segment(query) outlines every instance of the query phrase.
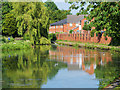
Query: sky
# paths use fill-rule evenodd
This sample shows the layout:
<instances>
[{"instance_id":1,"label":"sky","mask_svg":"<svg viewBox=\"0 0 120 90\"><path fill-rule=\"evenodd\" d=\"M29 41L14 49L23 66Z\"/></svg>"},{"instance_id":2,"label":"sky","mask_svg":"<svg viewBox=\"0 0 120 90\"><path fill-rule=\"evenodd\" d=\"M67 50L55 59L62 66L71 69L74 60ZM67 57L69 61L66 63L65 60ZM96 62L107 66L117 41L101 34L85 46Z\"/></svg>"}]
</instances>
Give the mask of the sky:
<instances>
[{"instance_id":1,"label":"sky","mask_svg":"<svg viewBox=\"0 0 120 90\"><path fill-rule=\"evenodd\" d=\"M60 10L69 10L69 8L71 5L72 4L66 3L65 4L65 0L53 0L51 1L55 1L54 2ZM74 15L76 15L77 12L79 12L79 8L78 10L71 10L71 13ZM48 0L42 0L44 2Z\"/></svg>"},{"instance_id":2,"label":"sky","mask_svg":"<svg viewBox=\"0 0 120 90\"><path fill-rule=\"evenodd\" d=\"M55 3L60 10L69 10L69 8L71 5L71 4L63 2L55 2ZM71 10L71 12L74 16L78 11L79 13L79 10Z\"/></svg>"}]
</instances>

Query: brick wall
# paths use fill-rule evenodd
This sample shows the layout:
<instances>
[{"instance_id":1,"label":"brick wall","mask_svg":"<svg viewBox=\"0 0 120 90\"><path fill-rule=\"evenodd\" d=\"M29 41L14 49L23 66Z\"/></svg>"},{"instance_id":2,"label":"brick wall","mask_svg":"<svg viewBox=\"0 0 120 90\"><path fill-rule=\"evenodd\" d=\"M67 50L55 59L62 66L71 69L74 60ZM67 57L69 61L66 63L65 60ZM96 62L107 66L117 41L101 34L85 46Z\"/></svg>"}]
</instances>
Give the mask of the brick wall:
<instances>
[{"instance_id":1,"label":"brick wall","mask_svg":"<svg viewBox=\"0 0 120 90\"><path fill-rule=\"evenodd\" d=\"M50 26L49 31L49 33L62 32L69 33L69 30L71 30L76 27L76 23L72 23L72 26L70 26L70 23L66 23L68 24L54 26ZM80 29L79 28L79 27L73 30L75 31L75 32ZM61 26L62 26L62 27L61 28Z\"/></svg>"},{"instance_id":2,"label":"brick wall","mask_svg":"<svg viewBox=\"0 0 120 90\"><path fill-rule=\"evenodd\" d=\"M108 44L111 42L111 37L106 36L105 38L103 34L102 35L100 39L98 34L98 36L95 35L97 34L94 34L94 37L91 37L89 33L85 33L83 34L58 34L57 37L58 40L65 40L74 41L87 42L93 43L94 42L95 43Z\"/></svg>"}]
</instances>

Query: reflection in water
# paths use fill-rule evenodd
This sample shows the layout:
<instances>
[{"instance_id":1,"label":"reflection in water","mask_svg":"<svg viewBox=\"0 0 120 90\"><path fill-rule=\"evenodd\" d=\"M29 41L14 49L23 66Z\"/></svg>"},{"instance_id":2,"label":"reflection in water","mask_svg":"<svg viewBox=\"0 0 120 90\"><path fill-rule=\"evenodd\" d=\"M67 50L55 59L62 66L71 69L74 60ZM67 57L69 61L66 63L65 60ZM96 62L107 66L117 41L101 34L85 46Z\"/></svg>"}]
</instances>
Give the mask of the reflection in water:
<instances>
[{"instance_id":1,"label":"reflection in water","mask_svg":"<svg viewBox=\"0 0 120 90\"><path fill-rule=\"evenodd\" d=\"M8 56L4 56L3 61L3 88L22 88L20 87L25 88L40 88L43 83L44 85L47 81L47 78L52 79L56 74L60 68L62 68L66 67L66 64L62 63L59 62L59 63L56 67L55 65L57 62L47 61L49 54L48 49L49 51L49 47L45 46L45 47L43 46L39 46L41 47L36 47L35 49L27 50L29 51L24 51L14 52L14 55L9 57L9 53ZM5 55L4 53L3 55Z\"/></svg>"},{"instance_id":2,"label":"reflection in water","mask_svg":"<svg viewBox=\"0 0 120 90\"><path fill-rule=\"evenodd\" d=\"M34 48L29 50L23 51L19 51L3 52L2 55L2 64L3 62L2 69L3 83L2 87L5 88L32 88L51 87L56 87L60 88L67 87L72 87L81 88L79 87L88 88L94 88L98 87L101 88L107 85L116 78L119 77L120 72L119 67L120 69L119 63L120 65L119 59L120 57L118 53L113 54L108 51L103 51L86 49L80 48L76 49L72 47L64 46L57 46L53 45L52 47L50 46L37 46Z\"/></svg>"},{"instance_id":3,"label":"reflection in water","mask_svg":"<svg viewBox=\"0 0 120 90\"><path fill-rule=\"evenodd\" d=\"M66 62L68 65L68 71L78 70L81 71L81 70L84 71L90 75L94 75L94 73L97 80L98 78L99 82L99 88L102 88L109 84L110 84L110 82L114 80L116 78L120 77L120 72L119 67L120 69L120 64L119 60L120 58L119 53L110 53L110 51L94 50L81 48L77 48L77 49L72 47L64 46L58 46L53 52L52 48L50 51L49 49L50 59L53 59L59 61Z\"/></svg>"},{"instance_id":4,"label":"reflection in water","mask_svg":"<svg viewBox=\"0 0 120 90\"><path fill-rule=\"evenodd\" d=\"M56 50L57 51L49 50L50 58L50 59L54 59L54 60L66 62L68 65L68 70L83 70L88 73L92 75L93 73L94 75L94 69L96 69L96 66L102 65L103 66L108 63L111 62L112 62L112 57L110 53L108 52L100 52L96 50L82 49L83 48L76 49L72 47L64 47L66 46L62 47L58 46Z\"/></svg>"}]
</instances>

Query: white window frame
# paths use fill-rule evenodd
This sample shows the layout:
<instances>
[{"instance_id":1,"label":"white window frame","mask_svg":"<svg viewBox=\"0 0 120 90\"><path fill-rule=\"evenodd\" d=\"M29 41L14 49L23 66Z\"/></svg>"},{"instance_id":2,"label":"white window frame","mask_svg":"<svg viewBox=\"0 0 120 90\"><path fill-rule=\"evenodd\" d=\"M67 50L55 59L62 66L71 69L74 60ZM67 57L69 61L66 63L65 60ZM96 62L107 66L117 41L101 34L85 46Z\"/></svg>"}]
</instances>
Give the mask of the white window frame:
<instances>
[{"instance_id":1,"label":"white window frame","mask_svg":"<svg viewBox=\"0 0 120 90\"><path fill-rule=\"evenodd\" d=\"M69 27L72 27L72 23L68 24L71 26Z\"/></svg>"},{"instance_id":2,"label":"white window frame","mask_svg":"<svg viewBox=\"0 0 120 90\"><path fill-rule=\"evenodd\" d=\"M79 23L76 23L76 27L79 26Z\"/></svg>"},{"instance_id":3,"label":"white window frame","mask_svg":"<svg viewBox=\"0 0 120 90\"><path fill-rule=\"evenodd\" d=\"M63 28L63 25L59 26L62 28Z\"/></svg>"},{"instance_id":4,"label":"white window frame","mask_svg":"<svg viewBox=\"0 0 120 90\"><path fill-rule=\"evenodd\" d=\"M55 26L51 26L50 28L55 28Z\"/></svg>"}]
</instances>

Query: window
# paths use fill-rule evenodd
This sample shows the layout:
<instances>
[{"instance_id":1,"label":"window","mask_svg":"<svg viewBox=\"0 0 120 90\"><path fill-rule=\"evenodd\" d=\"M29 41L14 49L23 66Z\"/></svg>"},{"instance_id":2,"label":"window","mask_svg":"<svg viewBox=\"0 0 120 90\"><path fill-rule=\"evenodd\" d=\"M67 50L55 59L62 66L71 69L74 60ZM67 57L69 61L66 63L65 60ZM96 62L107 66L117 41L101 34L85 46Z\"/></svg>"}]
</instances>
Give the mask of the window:
<instances>
[{"instance_id":1,"label":"window","mask_svg":"<svg viewBox=\"0 0 120 90\"><path fill-rule=\"evenodd\" d=\"M55 26L51 26L50 28L55 28Z\"/></svg>"},{"instance_id":2,"label":"window","mask_svg":"<svg viewBox=\"0 0 120 90\"><path fill-rule=\"evenodd\" d=\"M63 28L62 24L61 27L62 28Z\"/></svg>"},{"instance_id":3,"label":"window","mask_svg":"<svg viewBox=\"0 0 120 90\"><path fill-rule=\"evenodd\" d=\"M77 24L76 22L76 26L79 26L78 22Z\"/></svg>"},{"instance_id":4,"label":"window","mask_svg":"<svg viewBox=\"0 0 120 90\"><path fill-rule=\"evenodd\" d=\"M81 21L80 19L80 23L81 25Z\"/></svg>"},{"instance_id":5,"label":"window","mask_svg":"<svg viewBox=\"0 0 120 90\"><path fill-rule=\"evenodd\" d=\"M72 26L72 23L70 23L70 26Z\"/></svg>"},{"instance_id":6,"label":"window","mask_svg":"<svg viewBox=\"0 0 120 90\"><path fill-rule=\"evenodd\" d=\"M55 27L58 28L58 26Z\"/></svg>"}]
</instances>

